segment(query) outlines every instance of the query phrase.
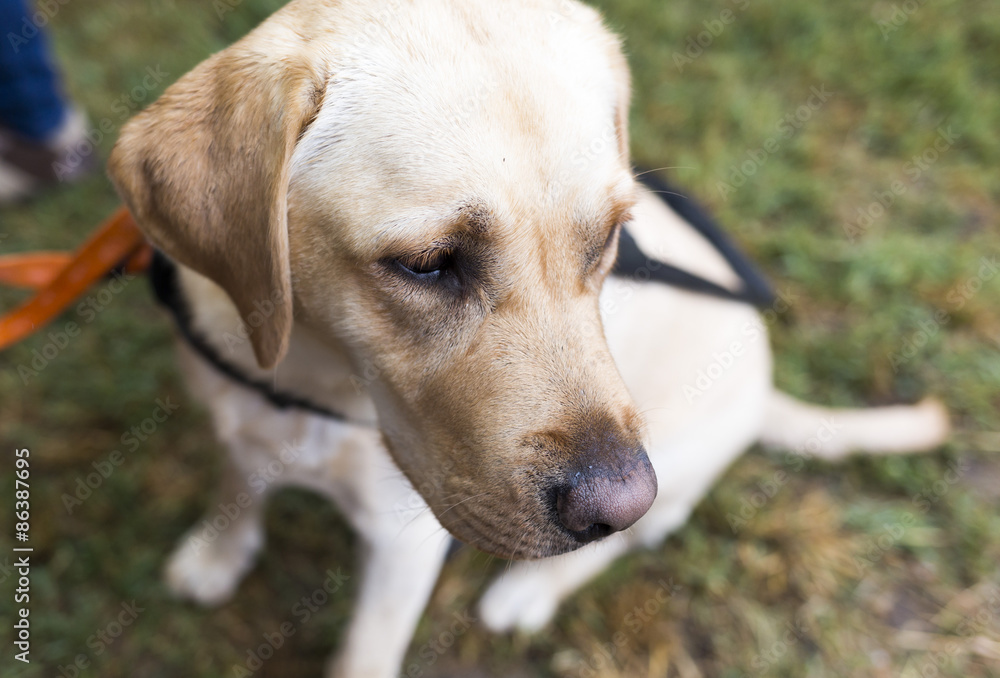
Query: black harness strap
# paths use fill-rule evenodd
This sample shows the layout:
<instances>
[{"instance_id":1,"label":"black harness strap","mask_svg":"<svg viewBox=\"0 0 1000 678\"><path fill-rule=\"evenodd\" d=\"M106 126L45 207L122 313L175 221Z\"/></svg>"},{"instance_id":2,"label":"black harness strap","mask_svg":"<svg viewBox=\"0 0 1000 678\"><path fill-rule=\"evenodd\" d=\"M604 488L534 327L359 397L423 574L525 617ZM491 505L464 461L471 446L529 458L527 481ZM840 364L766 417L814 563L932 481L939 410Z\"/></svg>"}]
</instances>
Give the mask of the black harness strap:
<instances>
[{"instance_id":1,"label":"black harness strap","mask_svg":"<svg viewBox=\"0 0 1000 678\"><path fill-rule=\"evenodd\" d=\"M655 281L679 288L761 307L772 305L776 299L768 283L751 262L735 247L717 224L692 200L671 189L667 184L647 173L640 176L641 181L652 190L672 209L708 240L722 255L742 280L742 289L734 291L676 267L647 257L639 248L634 238L623 229L620 235L618 258L613 272L616 276ZM178 330L194 351L215 367L219 372L240 384L259 393L278 409L297 408L334 420L371 427L376 425L371 422L360 422L301 397L278 390L266 382L246 375L237 367L224 359L193 327L191 313L178 285L176 265L156 249L149 273L155 297L172 315Z\"/></svg>"},{"instance_id":2,"label":"black harness strap","mask_svg":"<svg viewBox=\"0 0 1000 678\"><path fill-rule=\"evenodd\" d=\"M776 300L775 294L764 277L750 261L740 252L714 220L695 202L650 173L639 174L639 179L674 211L715 247L742 280L742 289L731 290L682 269L646 256L639 248L633 237L623 229L620 235L618 257L613 274L622 277L653 280L682 289L748 304L761 308L773 305Z\"/></svg>"},{"instance_id":3,"label":"black harness strap","mask_svg":"<svg viewBox=\"0 0 1000 678\"><path fill-rule=\"evenodd\" d=\"M278 409L296 408L336 420L364 426L373 427L375 423L354 421L345 415L314 403L304 398L277 390L270 384L246 375L237 367L223 359L214 348L193 328L190 311L178 285L176 265L158 250L155 250L149 272L150 281L156 298L172 315L177 329L191 347L221 373L246 387L259 393Z\"/></svg>"}]
</instances>

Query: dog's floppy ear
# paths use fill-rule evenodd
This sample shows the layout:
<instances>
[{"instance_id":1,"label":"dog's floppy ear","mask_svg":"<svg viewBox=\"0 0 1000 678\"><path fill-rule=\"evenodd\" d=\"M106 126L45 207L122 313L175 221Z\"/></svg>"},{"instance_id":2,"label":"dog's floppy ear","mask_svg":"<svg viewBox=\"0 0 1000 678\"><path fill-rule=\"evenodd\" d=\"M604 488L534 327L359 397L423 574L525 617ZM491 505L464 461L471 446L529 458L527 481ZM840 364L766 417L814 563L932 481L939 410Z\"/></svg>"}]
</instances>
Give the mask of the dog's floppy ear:
<instances>
[{"instance_id":1,"label":"dog's floppy ear","mask_svg":"<svg viewBox=\"0 0 1000 678\"><path fill-rule=\"evenodd\" d=\"M292 298L287 221L287 193L291 158L297 139L318 112L327 80L322 68L310 60L302 37L289 31L277 36L266 24L237 44L211 57L170 87L160 99L125 125L109 160L109 174L142 230L165 254L216 282L228 293L247 326L258 363L265 368L273 367L285 355L292 323Z\"/></svg>"}]
</instances>

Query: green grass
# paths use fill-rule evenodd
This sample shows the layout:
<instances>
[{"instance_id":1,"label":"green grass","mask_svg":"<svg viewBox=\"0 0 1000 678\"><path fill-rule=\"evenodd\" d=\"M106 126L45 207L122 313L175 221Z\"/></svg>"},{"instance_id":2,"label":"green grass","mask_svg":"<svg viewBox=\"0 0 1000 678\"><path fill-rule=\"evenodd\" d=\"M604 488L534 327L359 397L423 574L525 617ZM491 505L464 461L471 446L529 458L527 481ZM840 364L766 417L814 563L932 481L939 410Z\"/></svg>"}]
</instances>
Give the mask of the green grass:
<instances>
[{"instance_id":1,"label":"green grass","mask_svg":"<svg viewBox=\"0 0 1000 678\"><path fill-rule=\"evenodd\" d=\"M950 405L958 432L937 455L805 465L735 535L727 519L784 467L783 459L751 452L731 469L682 530L656 549L625 558L563 607L553 626L539 636L491 636L477 625L462 636L425 675L576 677L620 631L624 640L603 676L963 676L1000 676L1000 601L990 597L1000 583L1000 279L976 280L982 258L1000 254L1000 13L990 0L922 3L884 38L879 25L903 3L704 0L602 0L609 22L624 35L634 75L633 147L637 163L660 168L709 206L794 304L772 326L778 385L822 404L857 405L910 401L934 392ZM268 548L231 603L207 612L171 599L159 577L165 556L210 501L218 454L206 417L186 396L173 363L169 326L140 280L130 285L26 384L17 371L50 341L44 332L0 355L0 440L5 451L0 516L10 516L12 448L32 450L32 665L14 665L5 630L0 665L3 676L55 676L80 653L91 661L83 676L226 677L260 639L290 617L296 601L322 584L326 568L353 570L354 540L331 506L306 493L282 492L268 510ZM210 2L103 0L63 4L50 24L69 92L94 120L122 124L121 106L152 66L169 75L136 105L142 105L200 60L239 37L279 3L245 0L220 18ZM97 176L19 207L0 210L0 251L74 247L118 202L106 178ZM348 622L355 579L284 645L256 676L315 677ZM475 600L499 565L467 550L449 562L411 648L411 658ZM69 515L61 498L120 445L120 435L150 415L155 399L170 397L183 405L96 490ZM675 53L729 9L733 20L682 70L675 67ZM145 609L109 647L87 642L132 600ZM814 87L831 93L790 136L778 132L778 122L807 102ZM655 598L661 579L677 587L669 603L638 625L629 612ZM959 136L917 173L907 164L934 144L943 125ZM721 185L773 137L776 144L732 192ZM858 228L858 210L868 211L896 180L902 187L878 217ZM13 577L0 582L0 628L11 626ZM6 525L0 532L0 566L14 544ZM82 319L72 310L52 325L53 332ZM904 362L892 360L909 342L919 343ZM7 309L22 295L4 290L0 302ZM938 309L948 313L946 323L926 325ZM956 482L944 482L950 464L960 464ZM960 290L981 285L967 300Z\"/></svg>"}]
</instances>

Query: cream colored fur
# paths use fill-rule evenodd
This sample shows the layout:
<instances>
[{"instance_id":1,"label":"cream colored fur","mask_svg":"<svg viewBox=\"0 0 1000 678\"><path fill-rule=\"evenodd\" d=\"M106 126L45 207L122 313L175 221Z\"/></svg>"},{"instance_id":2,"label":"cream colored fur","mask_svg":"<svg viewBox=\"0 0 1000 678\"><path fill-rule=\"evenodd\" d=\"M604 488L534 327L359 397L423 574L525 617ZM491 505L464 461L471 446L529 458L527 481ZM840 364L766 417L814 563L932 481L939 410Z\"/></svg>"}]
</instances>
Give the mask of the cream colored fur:
<instances>
[{"instance_id":1,"label":"cream colored fur","mask_svg":"<svg viewBox=\"0 0 1000 678\"><path fill-rule=\"evenodd\" d=\"M840 411L805 405L773 389L771 382L771 356L763 317L752 308L649 283L610 278L601 295L609 344L623 377L647 420L647 448L661 485L654 507L627 533L565 555L514 566L487 591L480 607L481 620L494 630L540 630L556 611L559 602L631 548L654 546L682 524L719 475L755 441L791 451L835 459L850 451L893 452L929 449L944 441L948 431L947 414L932 400L919 406ZM254 493L245 481L293 445L303 453L267 489L288 485L311 488L336 502L367 545L358 610L343 651L331 668L331 676L395 676L413 631L442 564L449 537L383 449L373 428L341 424L310 414L277 411L260 396L224 378L181 343L182 362L193 390L212 412L219 437L229 449L229 471L220 498L230 502L237 492ZM205 603L217 603L230 596L263 542L258 513L251 512L209 548L193 553L196 531L182 542L168 567L168 579L177 593ZM652 195L644 192L629 228L650 258L680 264L719 283L735 282L735 274L706 242ZM306 375L345 374L344 358L318 347L305 328L294 328L288 357L277 370L266 372L278 386L320 398L322 390L302 389ZM237 325L237 313L222 291L205 279L186 270L183 283L189 299L195 300L198 327L217 338ZM683 389L735 342L743 342L747 352L701 397L690 402ZM240 344L231 355L223 341L218 350L251 373L257 372L249 344ZM372 416L372 406L360 397L350 411L360 418ZM836 436L820 441L826 422L833 422ZM338 397L322 401L340 406L352 400Z\"/></svg>"},{"instance_id":2,"label":"cream colored fur","mask_svg":"<svg viewBox=\"0 0 1000 678\"><path fill-rule=\"evenodd\" d=\"M721 472L755 441L833 460L855 450L894 452L933 448L948 435L947 415L938 404L844 412L804 405L773 389L766 322L749 306L609 276L612 254L596 248L625 221L646 254L731 286L737 278L715 251L631 175L627 151L628 74L617 42L590 9L566 0L326 2L294 1L239 43L202 64L126 127L110 161L111 174L144 231L182 267L181 283L196 327L224 358L259 380L349 415L356 425L272 406L259 394L226 378L180 342L181 363L194 393L208 408L228 453L220 500L250 495L252 504L217 539L196 529L181 542L166 571L176 593L213 605L231 596L263 543L260 511L272 490L285 485L308 487L335 501L365 544L357 612L328 674L332 678L387 678L396 674L444 558L450 532L488 551L521 558L555 556L514 566L484 594L481 620L494 630L542 628L564 598L629 549L656 544L683 522ZM651 509L628 531L581 549L551 524L526 466L554 474L574 455L571 449L531 458L520 441L537 431L579 428L596 407L626 436L642 436L660 489ZM455 303L404 281L385 262L426 251L455 236L482 245L483 291ZM695 396L700 374L738 345L740 350ZM519 527L522 541L483 526L487 515Z\"/></svg>"}]
</instances>

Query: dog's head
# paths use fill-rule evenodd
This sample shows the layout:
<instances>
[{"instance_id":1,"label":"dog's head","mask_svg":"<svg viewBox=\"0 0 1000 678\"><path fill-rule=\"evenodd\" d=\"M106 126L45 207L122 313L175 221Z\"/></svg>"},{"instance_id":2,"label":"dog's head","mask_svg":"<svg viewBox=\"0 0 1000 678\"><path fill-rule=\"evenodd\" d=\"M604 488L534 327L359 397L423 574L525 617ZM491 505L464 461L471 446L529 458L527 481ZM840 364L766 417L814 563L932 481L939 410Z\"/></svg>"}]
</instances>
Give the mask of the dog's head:
<instances>
[{"instance_id":1,"label":"dog's head","mask_svg":"<svg viewBox=\"0 0 1000 678\"><path fill-rule=\"evenodd\" d=\"M568 0L324 2L292 2L243 40L201 64L125 127L109 162L111 175L141 227L160 249L224 287L249 325L258 362L268 368L283 359L294 316L346 350L367 375L389 451L443 523L453 534L491 553L518 558L554 555L630 525L650 507L657 484L640 440L640 419L610 356L599 317L598 294L615 256L617 235L634 199L627 140L628 75L619 44L592 10Z\"/></svg>"}]
</instances>

